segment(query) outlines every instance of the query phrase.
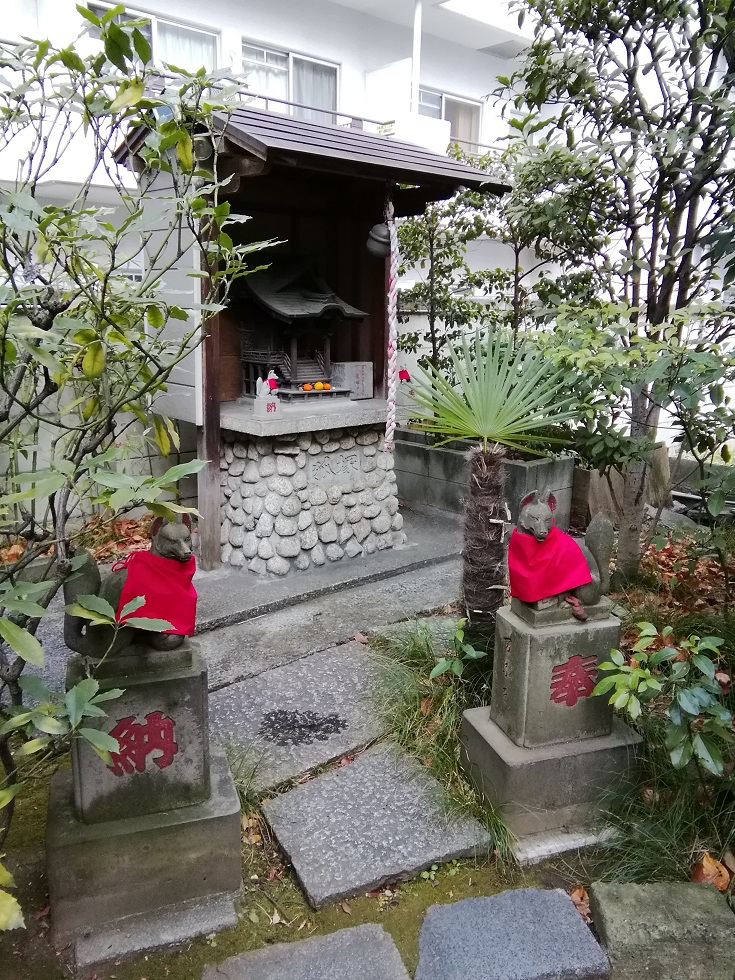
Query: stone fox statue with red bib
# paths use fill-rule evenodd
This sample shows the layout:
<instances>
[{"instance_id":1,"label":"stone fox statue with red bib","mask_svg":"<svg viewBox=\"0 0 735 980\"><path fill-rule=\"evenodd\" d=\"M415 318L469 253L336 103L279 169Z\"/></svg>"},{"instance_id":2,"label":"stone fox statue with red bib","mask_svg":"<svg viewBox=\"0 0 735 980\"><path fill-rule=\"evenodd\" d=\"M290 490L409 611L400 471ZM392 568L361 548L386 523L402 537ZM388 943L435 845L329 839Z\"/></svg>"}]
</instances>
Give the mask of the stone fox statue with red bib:
<instances>
[{"instance_id":1,"label":"stone fox statue with red bib","mask_svg":"<svg viewBox=\"0 0 735 980\"><path fill-rule=\"evenodd\" d=\"M518 525L511 535L508 552L508 561L511 596L532 604L557 596L570 604L573 615L580 619L587 619L583 606L596 604L610 587L609 562L613 544L613 526L609 519L600 513L590 522L584 539L577 539L562 531L554 523L553 514L556 502L549 488L526 495L521 502Z\"/></svg>"},{"instance_id":2,"label":"stone fox statue with red bib","mask_svg":"<svg viewBox=\"0 0 735 980\"><path fill-rule=\"evenodd\" d=\"M70 578L63 587L66 605L82 601L85 595L99 596L108 602L119 618L126 605L133 599L141 597L146 601L123 618L123 622L140 618L164 620L170 623L172 628L163 632L153 632L130 625L119 629L116 638L112 627L92 624L86 619L66 613L64 624L64 641L70 649L87 657L99 659L105 654L114 656L133 647L160 650L172 650L180 647L186 637L194 634L197 595L192 580L195 570L195 559L192 553L191 522L188 515L179 515L173 522L158 517L151 525L151 551L134 552L112 566L112 571L104 576L90 554L78 573Z\"/></svg>"}]
</instances>

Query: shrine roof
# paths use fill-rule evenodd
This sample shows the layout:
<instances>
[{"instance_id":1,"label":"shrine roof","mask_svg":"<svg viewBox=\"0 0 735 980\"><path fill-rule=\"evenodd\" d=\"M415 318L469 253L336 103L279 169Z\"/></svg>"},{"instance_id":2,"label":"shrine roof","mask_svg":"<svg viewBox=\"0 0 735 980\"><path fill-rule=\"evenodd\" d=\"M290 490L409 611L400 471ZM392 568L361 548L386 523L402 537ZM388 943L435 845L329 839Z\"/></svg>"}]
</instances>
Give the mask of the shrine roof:
<instances>
[{"instance_id":1,"label":"shrine roof","mask_svg":"<svg viewBox=\"0 0 735 980\"><path fill-rule=\"evenodd\" d=\"M246 277L245 284L258 302L277 317L288 322L320 317L328 313L336 313L343 317L351 319L362 319L368 315L339 298L315 272L306 259L278 259L269 266Z\"/></svg>"},{"instance_id":2,"label":"shrine roof","mask_svg":"<svg viewBox=\"0 0 735 980\"><path fill-rule=\"evenodd\" d=\"M413 144L398 141L388 136L348 127L319 124L276 113L245 107L228 114L215 114L215 122L228 138L244 151L270 163L283 162L320 169L349 166L350 174L388 179L400 184L435 184L455 188L464 186L502 194L510 189L508 185L493 179L485 172L460 161Z\"/></svg>"}]
</instances>

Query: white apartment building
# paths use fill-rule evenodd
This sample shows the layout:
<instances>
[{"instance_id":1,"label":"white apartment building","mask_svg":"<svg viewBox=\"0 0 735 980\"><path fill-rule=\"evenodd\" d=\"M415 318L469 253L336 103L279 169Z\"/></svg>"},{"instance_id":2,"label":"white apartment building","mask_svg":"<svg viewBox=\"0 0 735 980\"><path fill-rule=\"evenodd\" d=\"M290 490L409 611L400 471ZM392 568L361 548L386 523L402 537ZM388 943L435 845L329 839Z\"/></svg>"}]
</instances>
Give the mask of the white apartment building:
<instances>
[{"instance_id":1,"label":"white apartment building","mask_svg":"<svg viewBox=\"0 0 735 980\"><path fill-rule=\"evenodd\" d=\"M451 139L470 149L493 144L508 131L492 96L498 74L507 74L527 42L505 0L269 0L213 0L206 4L192 0L130 0L125 12L150 18L150 37L156 61L186 68L226 68L245 80L246 87L264 98L259 104L273 111L285 112L316 122L349 125L352 119L364 118L363 126L374 128L443 153ZM74 0L5 0L1 33L8 41L21 36L48 37L55 43L68 44L84 27ZM95 12L114 5L106 0L87 0Z\"/></svg>"}]
</instances>

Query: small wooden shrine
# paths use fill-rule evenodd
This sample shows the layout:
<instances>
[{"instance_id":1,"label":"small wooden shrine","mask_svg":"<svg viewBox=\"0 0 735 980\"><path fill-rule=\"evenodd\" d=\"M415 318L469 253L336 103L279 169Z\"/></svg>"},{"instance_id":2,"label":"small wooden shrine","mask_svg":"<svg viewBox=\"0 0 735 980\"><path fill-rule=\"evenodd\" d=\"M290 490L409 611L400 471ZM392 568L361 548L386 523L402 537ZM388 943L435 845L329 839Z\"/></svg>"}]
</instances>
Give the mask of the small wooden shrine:
<instances>
[{"instance_id":1,"label":"small wooden shrine","mask_svg":"<svg viewBox=\"0 0 735 980\"><path fill-rule=\"evenodd\" d=\"M332 386L331 340L335 332L349 331L354 322L364 320L367 314L339 298L316 272L308 259L278 260L267 268L245 278L245 283L253 302L243 314L240 336L244 377L243 394L255 398L257 379L266 380L272 371L276 376L278 398L286 401L340 397L350 398L350 389Z\"/></svg>"},{"instance_id":2,"label":"small wooden shrine","mask_svg":"<svg viewBox=\"0 0 735 980\"><path fill-rule=\"evenodd\" d=\"M322 125L243 106L213 119L221 135L217 156L218 177L228 177L226 188L232 211L251 218L230 228L233 239L244 244L271 240L274 244L253 257L264 268L233 283L228 309L214 318L200 347L172 377L161 411L197 426L198 456L209 461L198 477L200 566L211 569L223 562L255 572L282 575L344 558L358 559L403 541L391 449L391 427L386 441L389 370L395 378L395 337L390 344L387 311L389 256L374 246L387 238L386 207L398 218L421 213L429 202L451 197L461 185L500 194L508 189L465 163L352 126ZM134 169L140 169L134 135L117 155ZM196 283L183 268L179 280L170 272L166 281L181 292ZM197 154L207 163L207 146L199 145ZM272 390L257 384L271 376Z\"/></svg>"}]
</instances>

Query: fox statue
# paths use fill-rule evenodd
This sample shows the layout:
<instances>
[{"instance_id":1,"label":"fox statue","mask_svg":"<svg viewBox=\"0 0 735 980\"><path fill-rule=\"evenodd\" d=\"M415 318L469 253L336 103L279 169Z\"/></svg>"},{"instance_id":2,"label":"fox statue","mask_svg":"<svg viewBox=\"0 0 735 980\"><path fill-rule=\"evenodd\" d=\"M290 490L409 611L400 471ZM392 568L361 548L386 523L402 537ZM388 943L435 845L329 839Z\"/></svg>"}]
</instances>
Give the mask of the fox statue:
<instances>
[{"instance_id":1,"label":"fox statue","mask_svg":"<svg viewBox=\"0 0 735 980\"><path fill-rule=\"evenodd\" d=\"M146 602L130 613L130 617L167 620L173 628L164 632L154 632L132 626L123 626L115 636L112 626L92 625L89 620L66 612L64 623L64 641L70 649L92 659L99 659L104 655L114 656L133 647L161 650L173 650L182 645L185 636L193 634L197 596L192 581L196 565L192 550L191 520L188 515L178 515L174 521L156 518L151 525L151 547L149 552L134 552L122 561L114 564L111 571L104 576L89 552L84 552L86 559L80 570L64 583L64 598L67 606L80 601L87 595L99 596L108 602L118 615L131 599L142 596Z\"/></svg>"},{"instance_id":2,"label":"fox statue","mask_svg":"<svg viewBox=\"0 0 735 980\"><path fill-rule=\"evenodd\" d=\"M609 562L613 544L613 526L609 519L601 514L596 515L590 523L584 538L574 538L559 529L554 523L555 499L549 488L526 495L522 500L517 527L511 536L508 554L511 594L525 602L536 602L558 595L570 605L573 615L580 619L587 619L583 606L596 604L610 588Z\"/></svg>"}]
</instances>

